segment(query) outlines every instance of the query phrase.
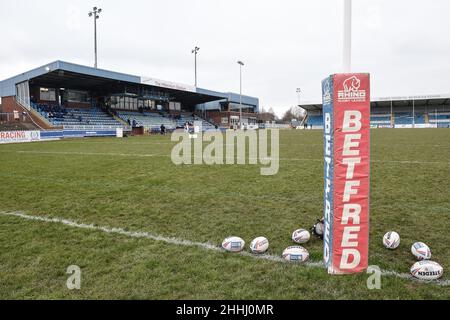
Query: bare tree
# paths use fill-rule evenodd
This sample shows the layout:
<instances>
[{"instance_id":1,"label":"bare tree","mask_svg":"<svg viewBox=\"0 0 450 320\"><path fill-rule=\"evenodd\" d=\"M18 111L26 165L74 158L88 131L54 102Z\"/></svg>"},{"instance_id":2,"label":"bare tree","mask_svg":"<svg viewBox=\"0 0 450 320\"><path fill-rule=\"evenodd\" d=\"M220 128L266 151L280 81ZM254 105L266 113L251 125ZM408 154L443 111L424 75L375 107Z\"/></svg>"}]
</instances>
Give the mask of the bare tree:
<instances>
[{"instance_id":1,"label":"bare tree","mask_svg":"<svg viewBox=\"0 0 450 320\"><path fill-rule=\"evenodd\" d=\"M261 111L258 115L258 121L263 122L272 121L276 121L277 119L277 118L273 110L273 108L269 108L269 109L267 112L264 107L263 107Z\"/></svg>"}]
</instances>

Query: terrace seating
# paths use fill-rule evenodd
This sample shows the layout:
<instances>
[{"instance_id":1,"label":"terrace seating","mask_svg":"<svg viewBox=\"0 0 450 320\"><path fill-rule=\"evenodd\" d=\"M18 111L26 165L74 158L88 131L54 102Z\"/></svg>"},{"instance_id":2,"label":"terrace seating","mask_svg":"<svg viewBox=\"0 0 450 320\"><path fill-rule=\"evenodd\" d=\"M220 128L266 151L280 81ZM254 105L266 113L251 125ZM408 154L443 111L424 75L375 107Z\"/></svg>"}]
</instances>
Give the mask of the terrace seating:
<instances>
[{"instance_id":1,"label":"terrace seating","mask_svg":"<svg viewBox=\"0 0 450 320\"><path fill-rule=\"evenodd\" d=\"M413 114L409 112L400 112L394 114L395 122L396 125L407 125L420 124L424 124L426 123L424 114L416 113L415 113L413 122Z\"/></svg>"},{"instance_id":2,"label":"terrace seating","mask_svg":"<svg viewBox=\"0 0 450 320\"><path fill-rule=\"evenodd\" d=\"M430 111L428 115L429 119L429 123L434 124L442 124L446 125L450 124L450 112L439 112L437 113L431 112Z\"/></svg>"},{"instance_id":3,"label":"terrace seating","mask_svg":"<svg viewBox=\"0 0 450 320\"><path fill-rule=\"evenodd\" d=\"M413 118L412 113L405 112L401 112L399 113L395 113L395 124L398 125L412 125L413 123Z\"/></svg>"},{"instance_id":4,"label":"terrace seating","mask_svg":"<svg viewBox=\"0 0 450 320\"><path fill-rule=\"evenodd\" d=\"M371 125L390 125L391 123L391 115L389 114L372 114L370 119Z\"/></svg>"},{"instance_id":5,"label":"terrace seating","mask_svg":"<svg viewBox=\"0 0 450 320\"><path fill-rule=\"evenodd\" d=\"M152 131L159 129L162 124L169 130L172 130L176 128L176 122L168 117L163 113L157 113L145 111L141 112L131 111L118 111L117 116L124 121L133 124L135 121L136 126L142 126L145 130Z\"/></svg>"},{"instance_id":6,"label":"terrace seating","mask_svg":"<svg viewBox=\"0 0 450 320\"><path fill-rule=\"evenodd\" d=\"M191 124L195 121L202 121L203 130L210 130L215 129L214 125L197 116L193 117L193 113L182 113L178 115L174 116L163 112L153 112L145 111L141 112L133 111L118 111L117 116L124 121L133 124L133 121L135 121L136 126L142 126L146 130L153 132L157 131L163 123L167 130L173 130L177 128L183 128L186 122Z\"/></svg>"},{"instance_id":7,"label":"terrace seating","mask_svg":"<svg viewBox=\"0 0 450 320\"><path fill-rule=\"evenodd\" d=\"M35 104L31 106L55 126L72 127L79 127L88 126L94 128L115 128L124 127L124 125L112 117L112 116L98 108L66 108L63 106L57 105Z\"/></svg>"},{"instance_id":8,"label":"terrace seating","mask_svg":"<svg viewBox=\"0 0 450 320\"><path fill-rule=\"evenodd\" d=\"M183 128L186 122L192 124L196 121L202 121L202 128L204 131L213 130L215 129L215 126L209 122L198 116L194 114L190 113L182 113L178 116L177 121L177 127L179 128Z\"/></svg>"},{"instance_id":9,"label":"terrace seating","mask_svg":"<svg viewBox=\"0 0 450 320\"><path fill-rule=\"evenodd\" d=\"M416 114L415 117L415 124L425 124L426 122L425 123L425 118L424 114Z\"/></svg>"},{"instance_id":10,"label":"terrace seating","mask_svg":"<svg viewBox=\"0 0 450 320\"><path fill-rule=\"evenodd\" d=\"M308 125L319 126L323 127L324 125L323 116L321 115L319 116L308 116L307 121L307 123Z\"/></svg>"}]
</instances>

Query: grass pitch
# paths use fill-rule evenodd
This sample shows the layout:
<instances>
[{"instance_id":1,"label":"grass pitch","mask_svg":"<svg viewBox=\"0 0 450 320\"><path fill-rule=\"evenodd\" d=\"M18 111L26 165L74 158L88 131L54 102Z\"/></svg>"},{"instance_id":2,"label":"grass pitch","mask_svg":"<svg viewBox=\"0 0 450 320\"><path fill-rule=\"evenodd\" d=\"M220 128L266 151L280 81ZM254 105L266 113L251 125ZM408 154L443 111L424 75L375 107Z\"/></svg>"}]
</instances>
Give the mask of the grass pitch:
<instances>
[{"instance_id":1,"label":"grass pitch","mask_svg":"<svg viewBox=\"0 0 450 320\"><path fill-rule=\"evenodd\" d=\"M246 165L221 166L191 165L174 166L169 155L174 144L168 137L157 136L125 139L103 138L9 145L0 145L0 212L20 211L29 215L64 218L78 222L145 232L179 239L218 244L228 235L237 235L249 242L257 236L266 236L270 242L269 254L278 255L291 243L290 234L296 228L309 228L322 214L323 188L322 131L281 131L280 136L280 170L276 176L260 176L260 166ZM325 269L308 267L150 240L75 228L66 225L27 220L0 214L0 299L122 299L450 299L450 287L412 281L394 276L382 276L382 290L367 290L367 274L348 276L328 276ZM444 267L444 281L448 282L450 266L450 130L442 129L405 130L372 130L371 238L370 247L370 264L401 273L408 273L414 259L410 253L412 242L423 241L431 247L434 259ZM82 271L81 290L70 291L66 287L68 265L79 265ZM383 234L391 229L401 234L401 245L395 252L384 249L381 242ZM322 242L314 237L306 246L313 261L321 261Z\"/></svg>"}]
</instances>

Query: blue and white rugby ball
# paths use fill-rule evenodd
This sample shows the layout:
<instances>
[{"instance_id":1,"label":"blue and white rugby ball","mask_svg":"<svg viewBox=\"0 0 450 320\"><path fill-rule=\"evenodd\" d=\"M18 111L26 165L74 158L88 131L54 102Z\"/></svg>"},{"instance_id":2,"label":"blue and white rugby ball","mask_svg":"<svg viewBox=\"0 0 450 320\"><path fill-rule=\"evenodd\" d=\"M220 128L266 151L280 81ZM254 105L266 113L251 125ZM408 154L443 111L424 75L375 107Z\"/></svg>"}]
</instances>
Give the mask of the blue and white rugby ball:
<instances>
[{"instance_id":1,"label":"blue and white rugby ball","mask_svg":"<svg viewBox=\"0 0 450 320\"><path fill-rule=\"evenodd\" d=\"M304 248L300 246L291 246L287 248L283 252L282 256L284 260L291 262L295 262L299 263L306 262L309 258L309 252Z\"/></svg>"},{"instance_id":2,"label":"blue and white rugby ball","mask_svg":"<svg viewBox=\"0 0 450 320\"><path fill-rule=\"evenodd\" d=\"M419 261L423 260L427 260L431 259L431 251L430 249L425 243L421 242L417 242L413 244L411 248L411 252Z\"/></svg>"},{"instance_id":3,"label":"blue and white rugby ball","mask_svg":"<svg viewBox=\"0 0 450 320\"><path fill-rule=\"evenodd\" d=\"M393 250L397 248L400 244L400 237L398 233L394 231L390 231L385 234L383 238L383 245L387 248Z\"/></svg>"},{"instance_id":4,"label":"blue and white rugby ball","mask_svg":"<svg viewBox=\"0 0 450 320\"><path fill-rule=\"evenodd\" d=\"M250 246L250 250L254 253L259 254L263 253L267 251L269 246L269 242L267 238L263 237L257 237L251 242Z\"/></svg>"},{"instance_id":5,"label":"blue and white rugby ball","mask_svg":"<svg viewBox=\"0 0 450 320\"><path fill-rule=\"evenodd\" d=\"M233 236L226 238L222 243L222 248L230 252L239 252L243 250L245 246L245 242L242 238L234 236Z\"/></svg>"},{"instance_id":6,"label":"blue and white rugby ball","mask_svg":"<svg viewBox=\"0 0 450 320\"><path fill-rule=\"evenodd\" d=\"M304 229L297 229L299 230L295 230L292 234L292 240L296 243L302 244L308 242L310 239L310 232Z\"/></svg>"}]
</instances>

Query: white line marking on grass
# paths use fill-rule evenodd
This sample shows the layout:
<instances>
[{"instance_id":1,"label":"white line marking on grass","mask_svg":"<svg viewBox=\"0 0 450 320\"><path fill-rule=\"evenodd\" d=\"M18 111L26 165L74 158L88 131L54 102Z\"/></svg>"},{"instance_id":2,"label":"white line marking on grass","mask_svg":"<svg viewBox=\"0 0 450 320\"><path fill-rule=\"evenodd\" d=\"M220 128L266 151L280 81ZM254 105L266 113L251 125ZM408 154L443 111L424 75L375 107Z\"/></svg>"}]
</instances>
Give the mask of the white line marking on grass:
<instances>
[{"instance_id":1,"label":"white line marking on grass","mask_svg":"<svg viewBox=\"0 0 450 320\"><path fill-rule=\"evenodd\" d=\"M113 156L132 157L168 157L167 155L155 154L146 154L124 153L110 153L78 152L64 152L42 151L16 151L17 153L26 154L51 154L72 155L80 155L85 156L83 155L92 156Z\"/></svg>"},{"instance_id":2,"label":"white line marking on grass","mask_svg":"<svg viewBox=\"0 0 450 320\"><path fill-rule=\"evenodd\" d=\"M170 244L180 245L192 247L198 247L203 249L221 252L227 252L220 246L215 244L198 242L153 234L148 232L136 231L128 231L122 228L118 228L103 226L99 226L92 224L79 223L75 221L61 218L52 218L41 216L28 215L21 212L0 212L0 215L17 217L22 218L27 220L61 224L71 227L96 231L100 231L108 233L118 234L134 238L144 238L167 243ZM285 262L285 260L278 256L266 254L259 255L255 255L248 252L240 252L236 254L259 259L263 259L278 262ZM323 262L308 262L303 265L315 267L323 267Z\"/></svg>"},{"instance_id":3,"label":"white line marking on grass","mask_svg":"<svg viewBox=\"0 0 450 320\"><path fill-rule=\"evenodd\" d=\"M197 242L170 237L165 237L147 232L135 231L128 231L122 228L115 228L104 226L97 226L93 224L89 224L79 223L71 220L60 218L53 218L29 215L21 212L0 212L0 215L7 216L11 216L33 221L62 224L71 227L96 231L100 231L111 234L117 234L135 238L144 238L171 244L193 247L197 247L206 250L218 252L225 252L219 245L208 243ZM385 270L380 273L384 276L391 276L409 280L413 280L417 282L430 283L436 284L442 286L450 286L450 280L422 281L415 278L408 274ZM277 262L288 263L279 256L267 254L257 255L247 252L234 253L236 254L257 259L262 259ZM304 266L316 268L325 268L322 262L309 261L298 266Z\"/></svg>"},{"instance_id":4,"label":"white line marking on grass","mask_svg":"<svg viewBox=\"0 0 450 320\"><path fill-rule=\"evenodd\" d=\"M80 152L68 152L46 151L28 151L22 150L20 151L11 151L16 153L25 154L58 154L62 155L101 156L111 156L134 157L170 157L170 155L158 154L149 154L127 153L114 153ZM450 165L450 162L440 161L430 161L390 160L371 160L372 163L389 163L412 164L441 164ZM321 159L300 158L280 158L279 161L304 161L321 162L325 160ZM260 160L255 158L248 158L248 160ZM262 160L269 160L271 159L265 158ZM191 158L197 158L196 156Z\"/></svg>"}]
</instances>

